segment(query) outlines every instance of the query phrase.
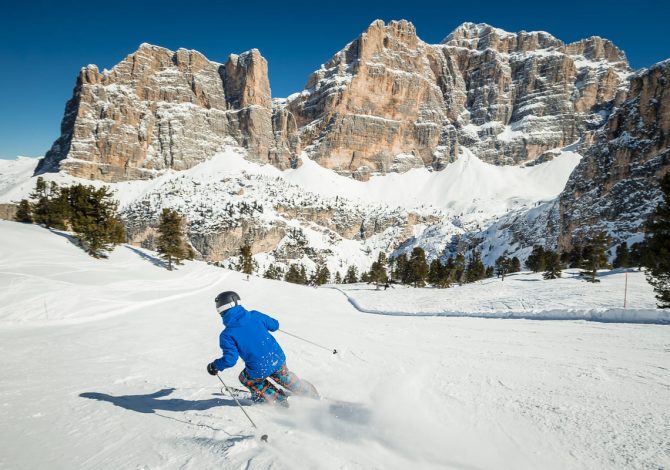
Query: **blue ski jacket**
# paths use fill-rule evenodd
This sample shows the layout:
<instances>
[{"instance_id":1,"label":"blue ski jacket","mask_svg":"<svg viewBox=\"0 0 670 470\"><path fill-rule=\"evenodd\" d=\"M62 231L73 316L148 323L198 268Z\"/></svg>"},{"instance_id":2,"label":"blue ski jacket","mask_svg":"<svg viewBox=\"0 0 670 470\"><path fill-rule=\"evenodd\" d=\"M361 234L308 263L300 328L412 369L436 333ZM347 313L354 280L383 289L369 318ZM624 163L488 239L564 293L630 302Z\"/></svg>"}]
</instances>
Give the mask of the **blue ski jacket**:
<instances>
[{"instance_id":1,"label":"blue ski jacket","mask_svg":"<svg viewBox=\"0 0 670 470\"><path fill-rule=\"evenodd\" d=\"M225 327L220 336L220 345L224 356L214 361L215 368L219 371L235 366L239 356L243 359L248 375L252 378L264 378L279 370L286 360L285 354L270 332L278 331L279 323L276 319L255 310L248 311L239 304L223 313L222 319Z\"/></svg>"}]
</instances>

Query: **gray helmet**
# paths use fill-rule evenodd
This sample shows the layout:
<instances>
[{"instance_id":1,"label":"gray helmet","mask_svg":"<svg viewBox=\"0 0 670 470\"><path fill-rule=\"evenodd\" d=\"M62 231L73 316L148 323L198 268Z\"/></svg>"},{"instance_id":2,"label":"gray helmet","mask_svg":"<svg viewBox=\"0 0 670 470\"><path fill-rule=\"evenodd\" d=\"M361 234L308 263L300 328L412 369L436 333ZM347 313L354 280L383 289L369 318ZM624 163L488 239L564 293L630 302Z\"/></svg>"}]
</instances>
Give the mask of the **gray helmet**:
<instances>
[{"instance_id":1,"label":"gray helmet","mask_svg":"<svg viewBox=\"0 0 670 470\"><path fill-rule=\"evenodd\" d=\"M232 291L226 291L219 294L215 299L216 308L218 313L222 315L228 310L233 307L237 305L240 300L241 300L238 294Z\"/></svg>"}]
</instances>

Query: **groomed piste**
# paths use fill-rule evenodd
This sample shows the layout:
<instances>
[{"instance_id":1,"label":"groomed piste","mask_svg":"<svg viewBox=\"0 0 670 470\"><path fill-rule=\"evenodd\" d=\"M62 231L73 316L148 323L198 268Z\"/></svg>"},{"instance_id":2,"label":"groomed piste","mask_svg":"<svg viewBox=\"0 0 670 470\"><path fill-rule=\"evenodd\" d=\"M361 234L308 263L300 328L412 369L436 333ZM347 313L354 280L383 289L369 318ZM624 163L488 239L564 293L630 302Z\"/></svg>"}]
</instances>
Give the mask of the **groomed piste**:
<instances>
[{"instance_id":1,"label":"groomed piste","mask_svg":"<svg viewBox=\"0 0 670 470\"><path fill-rule=\"evenodd\" d=\"M0 423L0 468L223 468L227 469L328 468L516 468L661 468L670 466L667 444L670 427L667 325L604 322L422 316L442 311L451 302L453 311L507 315L511 312L623 309L622 271L603 276L600 286L587 285L568 272L564 280L543 282L528 273L445 290L397 288L379 292L364 284L345 291L363 308L380 312L406 312L415 316L370 315L357 310L339 290L305 287L243 275L199 262L190 262L170 273L153 253L121 245L106 260L91 259L66 236L40 227L2 221L0 227ZM220 384L204 370L207 363L219 354L217 340L221 325L212 303L215 295L226 288L238 292L246 306L272 314L285 330L338 350L335 355L277 332L291 369L316 385L326 400L293 399L289 410L241 402L260 428L255 432L231 398L220 392ZM628 273L630 311L653 311L653 295L642 274ZM240 364L220 376L235 387ZM266 444L259 440L261 433L270 436Z\"/></svg>"}]
</instances>

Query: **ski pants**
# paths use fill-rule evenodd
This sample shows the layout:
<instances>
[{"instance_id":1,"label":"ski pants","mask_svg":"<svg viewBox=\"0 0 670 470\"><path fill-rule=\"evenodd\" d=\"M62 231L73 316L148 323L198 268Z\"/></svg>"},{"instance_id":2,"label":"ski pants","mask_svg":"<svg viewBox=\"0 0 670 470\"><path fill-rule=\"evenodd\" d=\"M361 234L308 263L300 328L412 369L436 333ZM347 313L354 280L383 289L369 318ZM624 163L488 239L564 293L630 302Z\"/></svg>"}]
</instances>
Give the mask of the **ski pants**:
<instances>
[{"instance_id":1,"label":"ski pants","mask_svg":"<svg viewBox=\"0 0 670 470\"><path fill-rule=\"evenodd\" d=\"M240 381L252 394L253 401L258 402L263 402L285 404L287 399L290 394L275 385L270 379L280 386L297 395L307 396L313 398L318 398L319 396L317 391L313 385L305 380L301 379L287 369L285 362L279 369L268 377L262 378L251 378L248 374L245 368L238 377Z\"/></svg>"}]
</instances>

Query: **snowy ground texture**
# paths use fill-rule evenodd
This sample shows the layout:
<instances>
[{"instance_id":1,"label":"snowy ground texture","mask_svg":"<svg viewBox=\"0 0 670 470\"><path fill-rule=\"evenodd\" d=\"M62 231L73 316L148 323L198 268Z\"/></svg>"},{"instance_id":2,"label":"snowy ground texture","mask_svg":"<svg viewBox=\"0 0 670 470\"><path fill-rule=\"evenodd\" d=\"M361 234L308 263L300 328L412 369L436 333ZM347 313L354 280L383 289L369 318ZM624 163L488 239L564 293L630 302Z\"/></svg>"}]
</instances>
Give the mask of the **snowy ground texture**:
<instances>
[{"instance_id":1,"label":"snowy ground texture","mask_svg":"<svg viewBox=\"0 0 670 470\"><path fill-rule=\"evenodd\" d=\"M670 468L670 328L666 325L546 320L384 316L360 313L339 290L296 286L252 277L248 283L239 274L192 261L175 272L167 272L151 254L122 245L106 260L91 259L64 237L35 226L0 221L0 468L37 468L344 469L466 468L471 469ZM225 288L239 291L247 306L275 315L284 329L340 351L336 356L278 332L276 336L287 353L289 367L315 384L327 401L292 398L290 410L242 403L260 428L256 433L230 398L221 394L216 380L205 373L205 364L218 355L217 339L221 324L213 308L213 297ZM383 300L371 291L346 292L370 309L402 311L417 303L429 313L444 310L443 296L472 311L506 310L480 292L496 292L511 300L513 288L525 302L543 297L532 275L522 274L504 280L446 290L392 290ZM553 309L602 308L610 294L612 306L621 303L620 292L608 285L618 280L616 273L588 296L580 283L571 279L545 284L553 289ZM653 297L641 277L632 276L631 307L651 309ZM236 386L240 365L222 374L225 382ZM270 437L267 445L259 441L264 432ZM357 404L342 406L336 399Z\"/></svg>"},{"instance_id":2,"label":"snowy ground texture","mask_svg":"<svg viewBox=\"0 0 670 470\"><path fill-rule=\"evenodd\" d=\"M509 275L503 279L493 278L444 290L429 288L417 289L397 284L386 290L365 284L332 286L347 296L353 306L362 312L389 315L441 316L466 316L491 318L564 319L580 319L605 322L649 323L670 324L670 311L656 308L653 289L646 281L644 273L633 270L600 271L597 283L584 282L579 270L566 270L560 279L544 281L541 273L520 272Z\"/></svg>"}]
</instances>

